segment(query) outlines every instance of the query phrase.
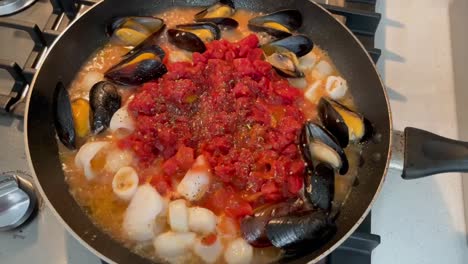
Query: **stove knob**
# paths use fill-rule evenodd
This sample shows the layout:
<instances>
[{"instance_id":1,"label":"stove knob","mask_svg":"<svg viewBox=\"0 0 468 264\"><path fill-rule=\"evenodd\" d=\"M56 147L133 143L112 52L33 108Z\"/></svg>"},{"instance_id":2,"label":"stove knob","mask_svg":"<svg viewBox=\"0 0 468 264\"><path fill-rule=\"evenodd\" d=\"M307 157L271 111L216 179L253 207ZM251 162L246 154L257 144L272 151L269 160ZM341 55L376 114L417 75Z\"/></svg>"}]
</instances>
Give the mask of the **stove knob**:
<instances>
[{"instance_id":1,"label":"stove knob","mask_svg":"<svg viewBox=\"0 0 468 264\"><path fill-rule=\"evenodd\" d=\"M6 231L17 227L24 223L31 215L34 212L37 205L37 200L33 185L30 181L17 175L8 173L0 175L0 231Z\"/></svg>"}]
</instances>

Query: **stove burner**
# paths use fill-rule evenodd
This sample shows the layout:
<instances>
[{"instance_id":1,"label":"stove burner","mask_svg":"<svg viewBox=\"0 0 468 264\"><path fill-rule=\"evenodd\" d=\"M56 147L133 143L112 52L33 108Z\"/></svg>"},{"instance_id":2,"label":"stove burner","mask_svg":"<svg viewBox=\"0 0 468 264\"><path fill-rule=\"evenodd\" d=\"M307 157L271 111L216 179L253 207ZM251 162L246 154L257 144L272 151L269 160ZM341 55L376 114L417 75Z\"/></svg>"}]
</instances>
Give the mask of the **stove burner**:
<instances>
[{"instance_id":1,"label":"stove burner","mask_svg":"<svg viewBox=\"0 0 468 264\"><path fill-rule=\"evenodd\" d=\"M0 0L0 16L7 15L14 13L23 9L29 6L36 1L34 0Z\"/></svg>"}]
</instances>

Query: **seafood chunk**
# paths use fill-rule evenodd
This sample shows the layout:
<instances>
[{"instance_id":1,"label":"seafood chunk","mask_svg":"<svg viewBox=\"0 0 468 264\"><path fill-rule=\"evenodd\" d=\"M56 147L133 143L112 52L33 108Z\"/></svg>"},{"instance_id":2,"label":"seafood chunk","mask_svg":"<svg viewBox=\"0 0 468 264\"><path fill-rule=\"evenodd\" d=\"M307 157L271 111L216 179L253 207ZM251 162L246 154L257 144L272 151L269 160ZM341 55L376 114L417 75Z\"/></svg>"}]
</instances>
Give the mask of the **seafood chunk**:
<instances>
[{"instance_id":1,"label":"seafood chunk","mask_svg":"<svg viewBox=\"0 0 468 264\"><path fill-rule=\"evenodd\" d=\"M229 243L226 248L224 254L224 260L229 264L250 264L253 258L253 250L252 246L248 244L245 240L241 238L237 238Z\"/></svg>"},{"instance_id":2,"label":"seafood chunk","mask_svg":"<svg viewBox=\"0 0 468 264\"><path fill-rule=\"evenodd\" d=\"M195 161L194 165L192 167L186 174L177 187L177 192L183 196L190 201L194 201L200 199L205 193L208 189L210 181L211 175L208 163L204 156L200 155Z\"/></svg>"},{"instance_id":3,"label":"seafood chunk","mask_svg":"<svg viewBox=\"0 0 468 264\"><path fill-rule=\"evenodd\" d=\"M286 9L284 10L276 11L276 12L261 16L256 17L249 20L248 25L249 29L253 31L265 32L277 38L284 38L292 35L291 32L299 28L302 24L302 16L300 11L291 9Z\"/></svg>"},{"instance_id":4,"label":"seafood chunk","mask_svg":"<svg viewBox=\"0 0 468 264\"><path fill-rule=\"evenodd\" d=\"M210 241L204 241L208 239L202 238L198 238L195 242L193 248L194 253L201 258L204 262L209 263L213 263L217 261L221 255L223 250L223 246L220 240L217 236L213 235L210 235L206 238L214 237L215 241L214 242Z\"/></svg>"},{"instance_id":5,"label":"seafood chunk","mask_svg":"<svg viewBox=\"0 0 468 264\"><path fill-rule=\"evenodd\" d=\"M334 136L323 127L308 121L303 127L300 137L300 148L305 160L310 168L313 168L315 162L324 162L330 165L335 169L338 170L341 175L344 175L348 170L349 166L347 158L343 150Z\"/></svg>"},{"instance_id":6,"label":"seafood chunk","mask_svg":"<svg viewBox=\"0 0 468 264\"><path fill-rule=\"evenodd\" d=\"M59 83L56 88L54 96L54 122L56 131L59 139L67 148L72 149L76 149L76 137L75 126L73 116L72 107L67 89L63 85L62 83Z\"/></svg>"},{"instance_id":7,"label":"seafood chunk","mask_svg":"<svg viewBox=\"0 0 468 264\"><path fill-rule=\"evenodd\" d=\"M320 210L316 211L305 211L281 217L275 218L269 221L266 227L267 236L275 247L286 249L286 250L299 251L305 247L309 250L315 246L321 244L336 232L336 225L325 212Z\"/></svg>"},{"instance_id":8,"label":"seafood chunk","mask_svg":"<svg viewBox=\"0 0 468 264\"><path fill-rule=\"evenodd\" d=\"M148 47L142 46L134 47L134 49L124 56L122 61L112 67L105 73L105 77L115 83L123 85L139 85L149 81L160 77L166 73L167 69L162 62L165 54L163 50L158 45L152 45Z\"/></svg>"},{"instance_id":9,"label":"seafood chunk","mask_svg":"<svg viewBox=\"0 0 468 264\"><path fill-rule=\"evenodd\" d=\"M153 241L153 245L157 254L161 257L165 259L173 262L177 262L176 259L181 256L187 253L187 252L193 245L195 241L196 237L195 233L189 232L176 232L168 231L157 236Z\"/></svg>"},{"instance_id":10,"label":"seafood chunk","mask_svg":"<svg viewBox=\"0 0 468 264\"><path fill-rule=\"evenodd\" d=\"M168 221L172 230L174 231L181 232L188 232L189 230L189 209L188 209L186 201L183 199L177 199L179 200L172 201L169 203L168 210Z\"/></svg>"},{"instance_id":11,"label":"seafood chunk","mask_svg":"<svg viewBox=\"0 0 468 264\"><path fill-rule=\"evenodd\" d=\"M210 42L214 40L220 39L221 35L220 29L216 25L216 24L204 22L199 23L177 25L176 28L170 29L167 32L168 38L171 43L179 48L193 52L204 52L206 49L205 43Z\"/></svg>"},{"instance_id":12,"label":"seafood chunk","mask_svg":"<svg viewBox=\"0 0 468 264\"><path fill-rule=\"evenodd\" d=\"M155 219L162 210L164 201L158 192L150 184L145 184L138 187L138 188L125 212L123 222L123 229L129 238L136 241L146 241L152 239L154 235L154 231Z\"/></svg>"},{"instance_id":13,"label":"seafood chunk","mask_svg":"<svg viewBox=\"0 0 468 264\"><path fill-rule=\"evenodd\" d=\"M189 214L188 215L188 224L191 231L198 233L205 234L209 234L215 232L216 229L217 219L216 215L211 211L205 208L199 207L193 207L188 209Z\"/></svg>"},{"instance_id":14,"label":"seafood chunk","mask_svg":"<svg viewBox=\"0 0 468 264\"><path fill-rule=\"evenodd\" d=\"M73 117L75 129L77 136L81 138L87 136L90 130L89 115L90 117L90 107L89 102L84 99L80 98L78 99L73 101L71 106L72 108Z\"/></svg>"},{"instance_id":15,"label":"seafood chunk","mask_svg":"<svg viewBox=\"0 0 468 264\"><path fill-rule=\"evenodd\" d=\"M134 131L134 122L128 112L128 108L125 106L116 111L113 115L110 122L109 127L110 131L115 132L118 130L124 130L130 132Z\"/></svg>"},{"instance_id":16,"label":"seafood chunk","mask_svg":"<svg viewBox=\"0 0 468 264\"><path fill-rule=\"evenodd\" d=\"M346 80L339 76L329 76L327 79L325 88L328 95L331 99L335 100L339 100L343 98L346 94L348 87Z\"/></svg>"},{"instance_id":17,"label":"seafood chunk","mask_svg":"<svg viewBox=\"0 0 468 264\"><path fill-rule=\"evenodd\" d=\"M121 167L114 176L112 183L112 188L115 195L121 199L127 201L131 199L136 192L138 187L139 178L137 172L131 167Z\"/></svg>"},{"instance_id":18,"label":"seafood chunk","mask_svg":"<svg viewBox=\"0 0 468 264\"><path fill-rule=\"evenodd\" d=\"M330 165L323 163L319 163L312 171L308 169L304 179L304 192L305 196L312 205L326 211L330 210L331 208L335 190L335 174L334 170Z\"/></svg>"},{"instance_id":19,"label":"seafood chunk","mask_svg":"<svg viewBox=\"0 0 468 264\"><path fill-rule=\"evenodd\" d=\"M105 147L109 145L109 142L99 141L101 142L89 142L83 145L79 150L75 157L75 164L79 170L80 169L84 171L84 175L87 180L91 180L95 178L96 174L94 167L97 165L91 163L93 159L94 159L98 152L102 150ZM100 167L104 167L103 163Z\"/></svg>"}]
</instances>

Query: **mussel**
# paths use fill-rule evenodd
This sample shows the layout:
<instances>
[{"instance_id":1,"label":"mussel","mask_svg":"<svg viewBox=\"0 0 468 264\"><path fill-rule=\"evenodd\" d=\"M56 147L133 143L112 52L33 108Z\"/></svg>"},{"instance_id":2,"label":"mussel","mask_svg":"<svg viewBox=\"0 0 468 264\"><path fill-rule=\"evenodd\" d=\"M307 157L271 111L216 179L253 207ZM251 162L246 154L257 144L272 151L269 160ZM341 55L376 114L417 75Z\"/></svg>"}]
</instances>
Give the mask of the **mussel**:
<instances>
[{"instance_id":1,"label":"mussel","mask_svg":"<svg viewBox=\"0 0 468 264\"><path fill-rule=\"evenodd\" d=\"M298 212L284 216L274 218L269 221L266 226L266 234L270 242L276 247L284 249L287 251L295 251L310 250L322 244L336 232L336 225L334 221L327 212L320 210L311 210Z\"/></svg>"},{"instance_id":2,"label":"mussel","mask_svg":"<svg viewBox=\"0 0 468 264\"><path fill-rule=\"evenodd\" d=\"M265 32L277 38L284 38L292 35L291 32L299 28L302 24L302 16L299 10L291 9L286 9L284 10L276 11L276 12L261 16L256 17L249 20L248 26L252 31L256 31Z\"/></svg>"},{"instance_id":3,"label":"mussel","mask_svg":"<svg viewBox=\"0 0 468 264\"><path fill-rule=\"evenodd\" d=\"M149 46L138 46L123 57L123 60L111 68L105 73L105 77L113 82L123 85L139 85L151 80L158 78L167 72L166 66L162 63L165 53L159 46L155 45Z\"/></svg>"},{"instance_id":4,"label":"mussel","mask_svg":"<svg viewBox=\"0 0 468 264\"><path fill-rule=\"evenodd\" d=\"M313 49L314 45L311 39L304 35L294 35L262 45L262 50L273 50L277 47L281 47L293 52L298 58L307 54Z\"/></svg>"},{"instance_id":5,"label":"mussel","mask_svg":"<svg viewBox=\"0 0 468 264\"><path fill-rule=\"evenodd\" d=\"M309 169L314 167L314 165L322 162L328 164L336 170L342 175L346 174L349 168L348 160L344 151L340 146L336 138L327 130L323 127L310 121L309 121L304 124L300 134L300 148Z\"/></svg>"},{"instance_id":6,"label":"mussel","mask_svg":"<svg viewBox=\"0 0 468 264\"><path fill-rule=\"evenodd\" d=\"M213 23L203 22L199 22L201 23L196 23L177 25L176 28L168 29L167 33L169 41L174 45L179 48L193 52L204 52L206 49L205 43L210 42L221 38L221 32L217 25Z\"/></svg>"},{"instance_id":7,"label":"mussel","mask_svg":"<svg viewBox=\"0 0 468 264\"><path fill-rule=\"evenodd\" d=\"M360 114L355 112L343 105L335 101L322 98L319 102L319 115L323 124L336 138L339 142L341 147L346 147L349 143L349 141L363 141L370 137L373 132L373 128L370 122Z\"/></svg>"},{"instance_id":8,"label":"mussel","mask_svg":"<svg viewBox=\"0 0 468 264\"><path fill-rule=\"evenodd\" d=\"M59 139L67 148L72 149L76 149L76 133L74 127L74 123L71 104L69 95L67 90L61 82L59 82L56 87L54 95L54 122L56 131Z\"/></svg>"},{"instance_id":9,"label":"mussel","mask_svg":"<svg viewBox=\"0 0 468 264\"><path fill-rule=\"evenodd\" d=\"M153 34L162 30L165 25L163 20L159 18L155 17L147 16L131 16L129 17L120 17L116 18L107 26L106 31L109 36L112 36L113 40L124 45L136 46L142 42L147 38Z\"/></svg>"},{"instance_id":10,"label":"mussel","mask_svg":"<svg viewBox=\"0 0 468 264\"><path fill-rule=\"evenodd\" d=\"M235 8L234 3L230 0L221 0L213 5L206 8L196 14L195 15L195 22L210 22L216 24L222 28L233 29L238 27L238 22L234 19L230 18L235 12Z\"/></svg>"},{"instance_id":11,"label":"mussel","mask_svg":"<svg viewBox=\"0 0 468 264\"><path fill-rule=\"evenodd\" d=\"M282 47L278 46L262 46L263 52L264 50L265 60L268 62L276 69L279 74L285 77L292 78L299 78L304 77L304 73L299 69L298 65L299 63L296 55L292 52Z\"/></svg>"},{"instance_id":12,"label":"mussel","mask_svg":"<svg viewBox=\"0 0 468 264\"><path fill-rule=\"evenodd\" d=\"M109 127L110 121L114 113L120 108L121 104L121 97L116 87L111 83L106 81L102 81L95 84L91 89L89 93L89 99L91 111L91 129L93 133L99 133L103 131Z\"/></svg>"},{"instance_id":13,"label":"mussel","mask_svg":"<svg viewBox=\"0 0 468 264\"><path fill-rule=\"evenodd\" d=\"M304 180L304 194L309 203L314 207L322 209L326 211L330 210L334 199L335 173L334 169L329 165L325 163L318 163L313 170L307 169L307 171Z\"/></svg>"}]
</instances>

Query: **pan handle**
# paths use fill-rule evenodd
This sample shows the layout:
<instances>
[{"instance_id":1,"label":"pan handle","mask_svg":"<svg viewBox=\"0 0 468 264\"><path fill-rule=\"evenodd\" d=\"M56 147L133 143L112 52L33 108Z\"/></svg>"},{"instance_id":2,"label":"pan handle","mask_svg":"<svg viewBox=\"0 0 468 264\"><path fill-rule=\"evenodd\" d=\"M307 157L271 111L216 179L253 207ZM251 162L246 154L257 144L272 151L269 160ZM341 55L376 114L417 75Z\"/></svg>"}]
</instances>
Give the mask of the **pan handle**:
<instances>
[{"instance_id":1,"label":"pan handle","mask_svg":"<svg viewBox=\"0 0 468 264\"><path fill-rule=\"evenodd\" d=\"M443 137L417 128L407 127L404 132L403 149L402 177L405 179L415 179L440 173L451 172L468 172L468 142L459 141Z\"/></svg>"}]
</instances>

